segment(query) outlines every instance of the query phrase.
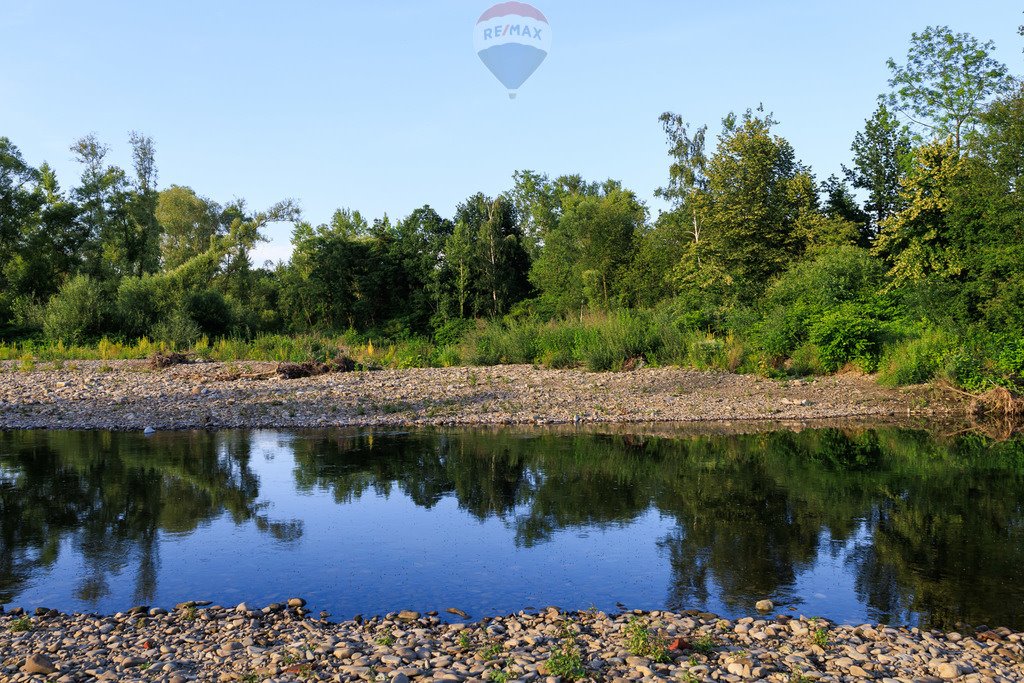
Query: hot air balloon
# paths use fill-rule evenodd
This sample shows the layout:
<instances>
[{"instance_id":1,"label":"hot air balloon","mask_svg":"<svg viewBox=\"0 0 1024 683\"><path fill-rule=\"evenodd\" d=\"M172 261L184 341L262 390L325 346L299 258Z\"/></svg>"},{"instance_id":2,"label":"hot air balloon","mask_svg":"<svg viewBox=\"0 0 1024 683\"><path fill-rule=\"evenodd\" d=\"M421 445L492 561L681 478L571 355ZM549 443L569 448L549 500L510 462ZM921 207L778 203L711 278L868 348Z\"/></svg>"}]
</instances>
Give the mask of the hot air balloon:
<instances>
[{"instance_id":1,"label":"hot air balloon","mask_svg":"<svg viewBox=\"0 0 1024 683\"><path fill-rule=\"evenodd\" d=\"M519 2L504 2L493 6L481 15L475 27L474 42L478 55L485 65L508 90L510 99L515 99L517 91L546 58L551 42L551 30L546 18L540 11L530 5Z\"/></svg>"}]
</instances>

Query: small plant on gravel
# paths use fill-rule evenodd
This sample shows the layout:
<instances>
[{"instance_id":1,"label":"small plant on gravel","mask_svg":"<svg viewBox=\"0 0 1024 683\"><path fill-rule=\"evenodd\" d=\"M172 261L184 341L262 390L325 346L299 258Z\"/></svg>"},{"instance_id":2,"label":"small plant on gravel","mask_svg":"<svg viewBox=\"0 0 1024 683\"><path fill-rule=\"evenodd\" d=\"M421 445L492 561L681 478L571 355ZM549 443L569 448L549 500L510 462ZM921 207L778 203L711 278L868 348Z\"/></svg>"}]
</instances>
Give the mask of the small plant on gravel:
<instances>
[{"instance_id":1,"label":"small plant on gravel","mask_svg":"<svg viewBox=\"0 0 1024 683\"><path fill-rule=\"evenodd\" d=\"M491 681L495 681L497 683L507 683L507 681L511 680L511 674L504 670L500 669L496 669L491 673L490 678Z\"/></svg>"},{"instance_id":2,"label":"small plant on gravel","mask_svg":"<svg viewBox=\"0 0 1024 683\"><path fill-rule=\"evenodd\" d=\"M196 606L190 606L186 608L182 618L187 621L194 621L197 617L198 612Z\"/></svg>"},{"instance_id":3,"label":"small plant on gravel","mask_svg":"<svg viewBox=\"0 0 1024 683\"><path fill-rule=\"evenodd\" d=\"M643 620L638 617L631 617L625 629L627 650L634 655L648 658L656 662L662 662L668 659L667 643L664 637L656 631L652 631Z\"/></svg>"},{"instance_id":4,"label":"small plant on gravel","mask_svg":"<svg viewBox=\"0 0 1024 683\"><path fill-rule=\"evenodd\" d=\"M472 645L472 639L467 631L463 630L459 632L458 639L458 644L461 650L468 650Z\"/></svg>"},{"instance_id":5,"label":"small plant on gravel","mask_svg":"<svg viewBox=\"0 0 1024 683\"><path fill-rule=\"evenodd\" d=\"M684 683L700 683L701 679L699 679L693 674L688 671L681 673L681 681Z\"/></svg>"},{"instance_id":6,"label":"small plant on gravel","mask_svg":"<svg viewBox=\"0 0 1024 683\"><path fill-rule=\"evenodd\" d=\"M496 640L494 640L486 647L480 650L480 655L486 661L490 661L499 657L502 652L502 646L500 642Z\"/></svg>"},{"instance_id":7,"label":"small plant on gravel","mask_svg":"<svg viewBox=\"0 0 1024 683\"><path fill-rule=\"evenodd\" d=\"M692 642L692 648L696 651L702 653L707 654L713 651L716 644L713 637L709 634L703 634Z\"/></svg>"},{"instance_id":8,"label":"small plant on gravel","mask_svg":"<svg viewBox=\"0 0 1024 683\"><path fill-rule=\"evenodd\" d=\"M574 633L567 624L561 632L559 644L551 650L550 656L545 665L548 674L554 676L569 680L577 680L584 677L585 671L582 661L582 654L576 641Z\"/></svg>"},{"instance_id":9,"label":"small plant on gravel","mask_svg":"<svg viewBox=\"0 0 1024 683\"><path fill-rule=\"evenodd\" d=\"M814 632L812 638L812 642L819 647L824 648L828 646L829 642L829 634L827 628L817 628Z\"/></svg>"},{"instance_id":10,"label":"small plant on gravel","mask_svg":"<svg viewBox=\"0 0 1024 683\"><path fill-rule=\"evenodd\" d=\"M395 643L395 639L392 634L388 633L378 638L376 642L380 645L389 647Z\"/></svg>"},{"instance_id":11,"label":"small plant on gravel","mask_svg":"<svg viewBox=\"0 0 1024 683\"><path fill-rule=\"evenodd\" d=\"M32 621L28 616L24 616L12 621L9 625L9 630L13 633L20 633L29 631L32 627Z\"/></svg>"},{"instance_id":12,"label":"small plant on gravel","mask_svg":"<svg viewBox=\"0 0 1024 683\"><path fill-rule=\"evenodd\" d=\"M29 354L24 354L21 359L19 366L19 370L23 372L29 372L34 371L36 367L34 358Z\"/></svg>"}]
</instances>

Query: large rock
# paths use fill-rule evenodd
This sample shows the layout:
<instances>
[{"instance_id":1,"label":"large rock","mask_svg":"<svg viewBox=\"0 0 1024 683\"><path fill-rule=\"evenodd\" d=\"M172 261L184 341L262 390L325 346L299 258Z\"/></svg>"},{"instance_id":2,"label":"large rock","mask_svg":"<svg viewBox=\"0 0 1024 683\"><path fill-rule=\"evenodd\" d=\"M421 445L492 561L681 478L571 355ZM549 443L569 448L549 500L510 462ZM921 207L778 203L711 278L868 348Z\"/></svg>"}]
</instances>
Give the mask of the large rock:
<instances>
[{"instance_id":1,"label":"large rock","mask_svg":"<svg viewBox=\"0 0 1024 683\"><path fill-rule=\"evenodd\" d=\"M774 603L770 600L765 599L759 601L755 604L755 608L759 611L764 612L769 612L774 609Z\"/></svg>"},{"instance_id":2,"label":"large rock","mask_svg":"<svg viewBox=\"0 0 1024 683\"><path fill-rule=\"evenodd\" d=\"M25 663L22 667L22 671L26 673L47 675L56 672L57 670L52 661L48 656L40 653L35 653L27 657Z\"/></svg>"}]
</instances>

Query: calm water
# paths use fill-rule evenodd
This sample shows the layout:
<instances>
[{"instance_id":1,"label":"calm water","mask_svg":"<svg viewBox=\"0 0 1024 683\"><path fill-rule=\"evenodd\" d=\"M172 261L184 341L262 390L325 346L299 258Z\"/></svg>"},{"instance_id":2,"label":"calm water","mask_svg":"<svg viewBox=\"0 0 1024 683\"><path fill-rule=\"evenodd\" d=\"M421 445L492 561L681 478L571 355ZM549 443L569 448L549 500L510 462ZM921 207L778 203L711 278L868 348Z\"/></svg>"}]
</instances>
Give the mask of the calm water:
<instances>
[{"instance_id":1,"label":"calm water","mask_svg":"<svg viewBox=\"0 0 1024 683\"><path fill-rule=\"evenodd\" d=\"M556 604L564 608L697 608L732 615L752 613L754 601L770 596L782 608L847 622L921 623L950 627L959 622L1024 628L1024 441L993 444L974 437L943 439L913 430L820 430L735 436L669 438L519 431L327 432L201 432L142 435L95 432L0 432L0 604L110 613L138 604L170 606L187 598L262 605L299 594L336 618L413 608L423 611L458 607L478 616Z\"/></svg>"}]
</instances>

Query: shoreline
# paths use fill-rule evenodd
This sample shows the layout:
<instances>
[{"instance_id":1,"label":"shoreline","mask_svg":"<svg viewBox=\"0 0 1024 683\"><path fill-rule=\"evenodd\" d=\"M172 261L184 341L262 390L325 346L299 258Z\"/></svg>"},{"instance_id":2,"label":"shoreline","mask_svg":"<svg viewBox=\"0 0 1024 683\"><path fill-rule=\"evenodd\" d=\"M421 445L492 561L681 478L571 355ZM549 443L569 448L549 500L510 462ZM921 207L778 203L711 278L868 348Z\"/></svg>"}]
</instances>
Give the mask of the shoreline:
<instances>
[{"instance_id":1,"label":"shoreline","mask_svg":"<svg viewBox=\"0 0 1024 683\"><path fill-rule=\"evenodd\" d=\"M790 422L847 419L946 419L964 416L964 401L927 386L888 389L877 384L871 377L849 374L794 380L777 380L756 376L663 367L613 373L545 369L521 365L369 371L330 374L298 379L267 378L277 365L273 362L195 363L153 371L145 361L84 361L20 372L13 361L0 364L0 429L106 429L119 431L252 428L293 428L403 426L600 425L658 423Z\"/></svg>"},{"instance_id":2,"label":"shoreline","mask_svg":"<svg viewBox=\"0 0 1024 683\"><path fill-rule=\"evenodd\" d=\"M445 624L437 615L405 611L371 619L334 622L310 617L300 597L259 609L243 603L235 607L221 607L202 602L179 603L174 610L140 607L110 616L70 615L40 609L40 617L0 612L0 671L7 680L106 680L181 683L188 681L303 681L518 680L672 680L689 682L762 680L774 683L876 680L915 683L958 681L1009 683L1024 677L1024 634L985 626L966 634L879 625L838 625L822 619L764 613L732 620L696 611L561 612L556 608Z\"/></svg>"}]
</instances>

